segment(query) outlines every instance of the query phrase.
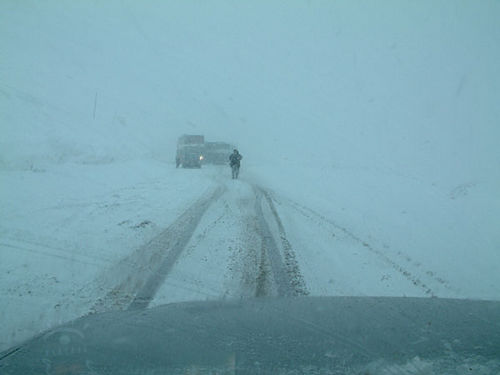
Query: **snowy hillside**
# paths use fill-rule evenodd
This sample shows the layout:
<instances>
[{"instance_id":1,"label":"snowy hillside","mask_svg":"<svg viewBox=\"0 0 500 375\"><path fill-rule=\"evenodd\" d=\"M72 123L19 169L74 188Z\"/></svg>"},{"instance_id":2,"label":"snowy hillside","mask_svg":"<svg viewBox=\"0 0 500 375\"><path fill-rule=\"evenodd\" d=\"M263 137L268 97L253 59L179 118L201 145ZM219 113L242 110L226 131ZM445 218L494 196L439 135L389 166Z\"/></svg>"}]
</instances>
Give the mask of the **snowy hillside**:
<instances>
[{"instance_id":1,"label":"snowy hillside","mask_svg":"<svg viewBox=\"0 0 500 375\"><path fill-rule=\"evenodd\" d=\"M195 200L220 186L227 190L207 213L172 276L160 289L155 304L188 299L237 297L242 294L234 272L208 275L213 267L244 270L247 260L239 262L235 254L253 240L243 227L250 225L259 186L269 192L293 248L308 292L314 295L400 295L500 299L500 194L500 63L500 3L496 1L394 1L376 2L348 1L167 1L153 0L67 1L5 0L0 3L0 319L0 350L51 326L97 309L96 301L110 287L105 272L170 226ZM244 156L240 181L232 185L227 169L177 170L173 164L177 136L184 133L203 134L209 139L236 143Z\"/></svg>"}]
</instances>

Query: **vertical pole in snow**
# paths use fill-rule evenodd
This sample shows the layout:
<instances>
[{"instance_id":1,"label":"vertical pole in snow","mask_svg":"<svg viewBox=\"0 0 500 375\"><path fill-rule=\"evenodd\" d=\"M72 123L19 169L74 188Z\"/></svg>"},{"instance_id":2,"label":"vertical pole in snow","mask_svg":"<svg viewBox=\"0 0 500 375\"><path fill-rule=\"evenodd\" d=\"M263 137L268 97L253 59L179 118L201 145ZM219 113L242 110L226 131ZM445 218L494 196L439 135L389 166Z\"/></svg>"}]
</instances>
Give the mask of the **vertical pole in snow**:
<instances>
[{"instance_id":1,"label":"vertical pole in snow","mask_svg":"<svg viewBox=\"0 0 500 375\"><path fill-rule=\"evenodd\" d=\"M95 121L96 111L97 99L97 95L98 95L96 91L94 103L93 118Z\"/></svg>"}]
</instances>

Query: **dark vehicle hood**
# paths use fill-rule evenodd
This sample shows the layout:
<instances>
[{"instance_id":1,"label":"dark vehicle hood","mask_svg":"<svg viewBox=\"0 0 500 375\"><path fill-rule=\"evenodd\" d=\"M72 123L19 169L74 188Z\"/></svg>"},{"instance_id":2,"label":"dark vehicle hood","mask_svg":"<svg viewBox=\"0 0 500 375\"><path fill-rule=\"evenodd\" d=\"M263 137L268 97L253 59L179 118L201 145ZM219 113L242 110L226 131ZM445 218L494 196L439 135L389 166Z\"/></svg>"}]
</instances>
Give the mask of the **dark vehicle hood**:
<instances>
[{"instance_id":1,"label":"dark vehicle hood","mask_svg":"<svg viewBox=\"0 0 500 375\"><path fill-rule=\"evenodd\" d=\"M461 368L493 373L500 369L500 302L422 298L328 297L302 297L289 299L256 299L236 301L198 302L171 304L144 310L112 312L87 316L47 332L0 356L0 373L4 375L31 374L213 374L416 374L424 370L426 374L458 373Z\"/></svg>"}]
</instances>

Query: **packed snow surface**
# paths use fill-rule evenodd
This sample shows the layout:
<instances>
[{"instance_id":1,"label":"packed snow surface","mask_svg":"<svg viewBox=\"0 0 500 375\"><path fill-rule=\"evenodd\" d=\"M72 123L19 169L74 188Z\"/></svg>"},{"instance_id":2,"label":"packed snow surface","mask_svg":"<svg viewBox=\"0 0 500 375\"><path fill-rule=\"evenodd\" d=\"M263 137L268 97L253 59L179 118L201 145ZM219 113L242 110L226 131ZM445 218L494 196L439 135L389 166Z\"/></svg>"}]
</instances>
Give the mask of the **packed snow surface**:
<instances>
[{"instance_id":1,"label":"packed snow surface","mask_svg":"<svg viewBox=\"0 0 500 375\"><path fill-rule=\"evenodd\" d=\"M154 265L136 256L169 227L190 238L154 294L150 306L178 301L279 295L279 281L261 247L268 229L275 237L276 250L285 256L284 270L293 275L297 293L313 295L376 295L500 299L500 147L500 22L499 1L362 2L358 1L159 1L112 0L104 2L5 0L0 3L0 324L0 351L50 327L105 308L125 308L133 294L113 298L119 287L112 276ZM177 136L184 134L204 134L208 140L236 143L243 156L240 180L231 180L229 166L177 169L173 163ZM220 188L222 194L209 203L192 233L182 233L180 220L195 202Z\"/></svg>"}]
</instances>

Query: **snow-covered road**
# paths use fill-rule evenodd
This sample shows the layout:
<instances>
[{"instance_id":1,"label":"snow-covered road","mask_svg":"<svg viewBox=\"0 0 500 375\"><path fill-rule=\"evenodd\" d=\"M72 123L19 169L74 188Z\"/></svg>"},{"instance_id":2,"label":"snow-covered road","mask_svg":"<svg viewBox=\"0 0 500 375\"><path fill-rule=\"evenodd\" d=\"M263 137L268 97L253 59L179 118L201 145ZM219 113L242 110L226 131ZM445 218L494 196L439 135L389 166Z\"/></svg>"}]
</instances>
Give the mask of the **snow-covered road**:
<instances>
[{"instance_id":1,"label":"snow-covered road","mask_svg":"<svg viewBox=\"0 0 500 375\"><path fill-rule=\"evenodd\" d=\"M15 188L5 190L2 203L1 242L1 300L0 317L4 323L0 329L0 349L4 349L47 328L89 313L120 309L134 309L181 301L276 296L322 295L421 296L462 297L460 290L442 277L403 253L396 255L307 206L269 188L249 175L239 180L230 180L226 168L209 166L201 170L175 170L171 165L152 161L136 161L99 166L61 166L42 171L2 172L2 178Z\"/></svg>"}]
</instances>

